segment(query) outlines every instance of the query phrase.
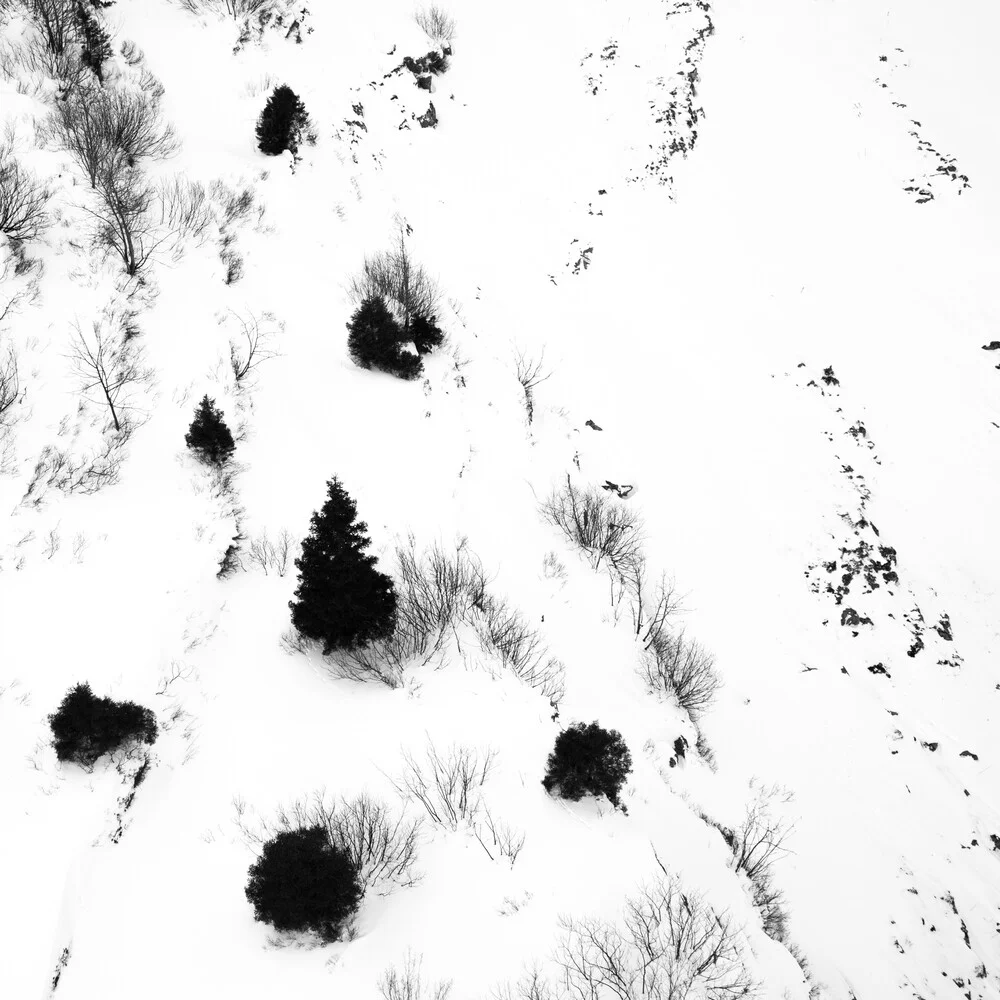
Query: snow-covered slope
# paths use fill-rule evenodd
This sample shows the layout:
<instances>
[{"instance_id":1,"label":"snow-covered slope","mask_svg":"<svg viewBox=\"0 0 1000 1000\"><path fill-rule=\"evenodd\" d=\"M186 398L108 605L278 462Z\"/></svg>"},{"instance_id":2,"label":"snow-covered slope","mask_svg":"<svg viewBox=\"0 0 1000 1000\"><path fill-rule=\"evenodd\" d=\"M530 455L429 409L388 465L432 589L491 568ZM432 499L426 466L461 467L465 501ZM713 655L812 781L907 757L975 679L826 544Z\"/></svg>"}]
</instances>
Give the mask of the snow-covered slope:
<instances>
[{"instance_id":1,"label":"snow-covered slope","mask_svg":"<svg viewBox=\"0 0 1000 1000\"><path fill-rule=\"evenodd\" d=\"M458 25L450 67L428 95L398 63L430 47L403 0L308 9L298 44L273 27L237 46L236 23L161 0L118 0L102 16L145 55L134 67L116 57L107 85L134 87L143 67L157 79L181 149L148 173L204 182L219 216L227 192L251 192L223 228L164 247L135 282L90 245L87 182L70 158L35 136L55 86L4 61L0 102L19 160L52 186L51 228L26 251L42 268L4 276L0 349L18 353L20 393L0 446L0 795L3 799L0 996L70 1000L238 996L376 997L384 969L423 954L425 978L453 979L455 1000L486 998L534 965L560 984L561 919L614 916L661 863L737 927L762 998L1000 998L1000 387L997 297L1000 149L993 108L1000 72L991 48L1000 20L995 4L838 0L671 0L448 6ZM466 545L564 669L565 695L551 700L457 636L434 662L405 669L400 687L334 678L319 656L283 645L295 579L253 566L248 546L263 531L302 538L334 475L355 499L387 573L399 543ZM469 828L424 827L416 884L364 899L352 939L320 947L279 946L243 896L256 819L313 792L377 795L398 808L394 780L428 742L497 751L483 801L525 841L517 860L493 859ZM540 515L540 503L570 475L578 487L629 484L651 579L665 573L684 596L683 627L713 653L724 687L701 720L645 689L628 601ZM389 245L403 224L413 253L440 282L446 344L415 383L356 368L345 351L350 281L366 255ZM92 491L49 473L60 450L71 465L110 440L100 397L82 396L69 359L74 328L127 315L152 378L138 390L116 481ZM153 707L163 733L131 800L133 763L101 761L92 774L56 761L46 720L72 684ZM546 759L561 726L594 719L621 732L634 757L620 812L603 801L561 802L540 787ZM770 937L719 828L738 829L751 808L786 833L772 876L785 901L786 927ZM257 152L253 126L273 85L286 82L302 97L318 135L296 161ZM196 402L207 392L240 432L229 490L183 447ZM273 353L241 387L233 381L229 350L255 316ZM530 424L516 373L518 356L543 362ZM239 531L244 569L219 580L219 564ZM15 8L0 26L7 47L17 46L26 22ZM432 100L438 126L418 125Z\"/></svg>"}]
</instances>

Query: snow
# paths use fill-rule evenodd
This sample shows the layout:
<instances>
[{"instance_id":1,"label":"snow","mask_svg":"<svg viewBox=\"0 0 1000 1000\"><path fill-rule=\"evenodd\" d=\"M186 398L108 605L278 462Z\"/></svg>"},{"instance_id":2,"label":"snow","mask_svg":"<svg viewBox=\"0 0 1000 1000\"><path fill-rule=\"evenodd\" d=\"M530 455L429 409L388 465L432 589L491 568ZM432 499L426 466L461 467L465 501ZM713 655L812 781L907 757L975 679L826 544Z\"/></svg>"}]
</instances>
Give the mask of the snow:
<instances>
[{"instance_id":1,"label":"snow","mask_svg":"<svg viewBox=\"0 0 1000 1000\"><path fill-rule=\"evenodd\" d=\"M227 286L215 236L155 261L138 290L86 240L86 183L66 156L35 144L32 122L46 115L43 98L0 76L0 117L17 125L19 156L55 189L37 296L0 325L19 355L24 396L0 463L0 499L9 514L0 535L0 793L4 802L0 996L47 998L60 955L70 949L54 995L63 1000L271 995L377 997L379 976L412 949L429 979L454 979L454 998L483 998L536 963L552 972L561 916L617 915L626 896L657 873L654 856L743 928L760 995L775 1000L1000 997L997 724L1000 576L999 355L980 349L996 338L1000 141L991 120L1000 74L990 43L1000 25L995 4L768 0L704 2L449 4L459 26L450 70L435 81L436 130L416 125L429 97L405 74L383 79L404 55L427 51L408 2L310 9L301 46L272 30L233 53L237 26L161 0L118 0L106 18L145 53L182 151L149 173L253 188L257 211L232 226L245 274ZM450 648L440 662L408 669L402 688L336 679L317 656L282 648L295 575L215 575L235 531L304 534L334 474L354 498L385 569L410 533L420 548L462 539L567 669L559 707L480 657ZM238 829L235 799L260 817L319 789L349 796L366 790L401 808L392 780L428 743L497 749L484 801L527 838L515 865L492 861L469 831L425 828L416 885L364 900L353 939L321 947L277 946L242 893L254 851ZM578 485L632 484L652 576L665 572L685 596L684 627L714 653L725 686L699 726L716 756L716 771L694 753L695 727L684 711L645 692L627 610L616 624L607 580L541 518L537 506L570 473ZM45 446L97 440L101 401L82 405L67 360L73 326L127 301L156 381L134 400L143 422L128 444L119 482L90 496L50 489L39 505L21 502ZM411 227L410 250L440 281L448 343L412 384L356 368L347 356L348 284L366 254L390 245L400 218ZM90 774L56 761L46 720L71 685L153 707L162 728L150 773L122 814L129 783L105 760ZM808 983L786 946L768 938L722 838L701 816L735 828L762 786L791 833L774 877L787 902L789 937L812 969ZM622 732L635 761L619 812L605 802L552 800L539 783L560 726L595 719ZM302 97L319 134L298 163L257 153L252 130L268 90L284 81ZM238 430L234 506L182 445L195 405L208 392ZM898 582L835 600L823 565L862 540L896 549ZM697 142L658 179L644 173L668 127L655 119L694 65ZM229 343L249 313L263 318L276 353L241 390L229 374ZM545 361L530 426L513 366L519 350ZM969 187L934 174L939 156L954 158ZM692 744L686 761L668 766L679 735ZM915 179L935 193L925 204L903 189ZM846 606L874 624L841 626ZM709 15L716 31L687 50ZM368 131L349 135L360 102ZM953 641L933 629L949 615Z\"/></svg>"}]
</instances>

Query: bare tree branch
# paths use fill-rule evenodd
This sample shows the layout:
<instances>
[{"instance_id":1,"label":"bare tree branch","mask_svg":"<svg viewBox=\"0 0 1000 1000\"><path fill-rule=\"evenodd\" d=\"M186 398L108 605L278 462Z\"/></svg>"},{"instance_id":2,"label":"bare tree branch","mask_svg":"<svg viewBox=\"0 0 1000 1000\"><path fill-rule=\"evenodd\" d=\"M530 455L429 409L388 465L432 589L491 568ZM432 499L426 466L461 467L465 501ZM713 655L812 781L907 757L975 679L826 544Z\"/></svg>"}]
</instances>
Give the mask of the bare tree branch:
<instances>
[{"instance_id":1,"label":"bare tree branch","mask_svg":"<svg viewBox=\"0 0 1000 1000\"><path fill-rule=\"evenodd\" d=\"M85 394L93 392L107 405L116 431L121 431L125 415L131 406L130 399L135 388L148 384L152 377L151 371L144 366L142 351L130 343L108 335L100 321L92 323L92 335L88 338L77 323L71 345L70 361L80 381L80 391Z\"/></svg>"}]
</instances>

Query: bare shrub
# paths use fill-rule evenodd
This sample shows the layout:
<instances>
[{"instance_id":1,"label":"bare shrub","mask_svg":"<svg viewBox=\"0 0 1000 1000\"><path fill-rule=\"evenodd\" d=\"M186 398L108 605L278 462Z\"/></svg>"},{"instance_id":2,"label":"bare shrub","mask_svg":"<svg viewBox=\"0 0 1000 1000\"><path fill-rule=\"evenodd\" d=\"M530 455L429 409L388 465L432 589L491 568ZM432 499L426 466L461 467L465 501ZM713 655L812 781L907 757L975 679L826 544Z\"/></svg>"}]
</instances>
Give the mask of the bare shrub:
<instances>
[{"instance_id":1,"label":"bare shrub","mask_svg":"<svg viewBox=\"0 0 1000 1000\"><path fill-rule=\"evenodd\" d=\"M727 842L731 847L733 869L746 875L751 885L752 900L761 915L764 931L771 937L784 943L788 941L787 914L783 894L775 885L775 866L778 860L789 852L785 845L792 828L771 812L771 803L783 794L777 786L756 788L756 793L739 828L731 832Z\"/></svg>"},{"instance_id":2,"label":"bare shrub","mask_svg":"<svg viewBox=\"0 0 1000 1000\"><path fill-rule=\"evenodd\" d=\"M643 655L640 670L651 692L663 696L673 696L695 721L704 715L713 703L721 683L714 667L714 658L699 643L688 639L683 631L671 634L664 630L655 635L650 649Z\"/></svg>"},{"instance_id":3,"label":"bare shrub","mask_svg":"<svg viewBox=\"0 0 1000 1000\"><path fill-rule=\"evenodd\" d=\"M707 738L695 721L696 740L695 744L697 752L713 772L717 771L716 755Z\"/></svg>"},{"instance_id":4,"label":"bare shrub","mask_svg":"<svg viewBox=\"0 0 1000 1000\"><path fill-rule=\"evenodd\" d=\"M698 895L684 891L676 877L663 870L656 880L627 899L620 924L594 918L563 918L562 925L566 935L557 954L570 995L580 998L614 997L618 1000L693 1000L694 996L723 1000L756 996L757 989L746 967L743 939L726 914L718 914Z\"/></svg>"},{"instance_id":5,"label":"bare shrub","mask_svg":"<svg viewBox=\"0 0 1000 1000\"><path fill-rule=\"evenodd\" d=\"M349 290L353 300L358 304L373 299L381 298L398 313L404 332L408 331L414 317L432 318L435 314L440 296L438 287L421 265L412 261L406 241L406 229L401 225L396 246L390 250L380 252L365 258L361 273L352 279Z\"/></svg>"},{"instance_id":6,"label":"bare shrub","mask_svg":"<svg viewBox=\"0 0 1000 1000\"><path fill-rule=\"evenodd\" d=\"M62 55L66 48L78 40L76 6L73 0L28 0L27 8L45 43L50 52L56 55Z\"/></svg>"},{"instance_id":7,"label":"bare shrub","mask_svg":"<svg viewBox=\"0 0 1000 1000\"><path fill-rule=\"evenodd\" d=\"M450 554L437 544L420 556L412 536L406 545L397 547L396 595L397 599L396 627L392 635L358 650L334 653L330 661L340 675L353 679L375 678L392 687L400 686L404 666L414 661L425 665L440 652L448 635L465 616L469 605L484 591L485 585L481 564L466 550L463 539Z\"/></svg>"},{"instance_id":8,"label":"bare shrub","mask_svg":"<svg viewBox=\"0 0 1000 1000\"><path fill-rule=\"evenodd\" d=\"M122 89L96 89L75 93L68 99L59 103L41 130L42 138L70 154L87 176L93 188L97 188L99 179L107 182L120 176L125 167L133 168L146 159L165 159L175 154L178 147L172 127L163 122L156 93L147 87L141 92Z\"/></svg>"},{"instance_id":9,"label":"bare shrub","mask_svg":"<svg viewBox=\"0 0 1000 1000\"><path fill-rule=\"evenodd\" d=\"M159 207L159 224L174 233L179 239L190 240L198 247L205 241L207 231L214 221L206 189L200 182L192 182L179 175L159 181L155 188Z\"/></svg>"},{"instance_id":10,"label":"bare shrub","mask_svg":"<svg viewBox=\"0 0 1000 1000\"><path fill-rule=\"evenodd\" d=\"M256 214L258 224L263 217L264 205L257 203L255 189L247 183L235 188L224 181L217 179L210 184L209 191L213 203L217 206L220 228L224 229L238 223L247 221L251 215Z\"/></svg>"},{"instance_id":11,"label":"bare shrub","mask_svg":"<svg viewBox=\"0 0 1000 1000\"><path fill-rule=\"evenodd\" d=\"M512 868L525 844L526 836L523 831L516 830L504 821L494 817L488 808L483 806L484 820L474 823L472 829L478 841L491 860L507 858Z\"/></svg>"},{"instance_id":12,"label":"bare shrub","mask_svg":"<svg viewBox=\"0 0 1000 1000\"><path fill-rule=\"evenodd\" d=\"M198 16L208 16L227 17L238 22L250 19L274 10L279 6L276 0L175 0L182 9Z\"/></svg>"},{"instance_id":13,"label":"bare shrub","mask_svg":"<svg viewBox=\"0 0 1000 1000\"><path fill-rule=\"evenodd\" d=\"M538 358L529 357L522 351L518 351L515 357L515 373L518 381L522 387L528 424L533 423L534 407L534 389L552 376L552 372L546 372L544 368L544 350Z\"/></svg>"},{"instance_id":14,"label":"bare shrub","mask_svg":"<svg viewBox=\"0 0 1000 1000\"><path fill-rule=\"evenodd\" d=\"M126 39L122 41L120 49L123 58L129 67L135 67L140 65L145 61L145 56L141 48L133 41Z\"/></svg>"},{"instance_id":15,"label":"bare shrub","mask_svg":"<svg viewBox=\"0 0 1000 1000\"><path fill-rule=\"evenodd\" d=\"M463 746L453 745L443 756L429 740L422 763L409 753L402 754L405 765L402 775L393 781L395 789L406 801L417 801L422 805L433 823L456 831L461 823L475 823L482 803L481 788L494 768L497 752L491 748L477 750Z\"/></svg>"},{"instance_id":16,"label":"bare shrub","mask_svg":"<svg viewBox=\"0 0 1000 1000\"><path fill-rule=\"evenodd\" d=\"M563 697L565 684L565 668L563 663L550 655L542 637L529 624L520 612L509 607L505 602L485 593L472 608L472 625L484 651L496 657L503 669L507 669L523 682L538 690L556 704Z\"/></svg>"},{"instance_id":17,"label":"bare shrub","mask_svg":"<svg viewBox=\"0 0 1000 1000\"><path fill-rule=\"evenodd\" d=\"M277 356L276 352L269 349L268 344L270 338L266 332L261 329L260 320L251 312L245 317L235 316L241 328L242 337L230 343L230 362L237 388L247 385L252 379L253 374L259 365Z\"/></svg>"},{"instance_id":18,"label":"bare shrub","mask_svg":"<svg viewBox=\"0 0 1000 1000\"><path fill-rule=\"evenodd\" d=\"M608 493L597 489L577 490L567 475L566 485L554 491L541 507L542 516L550 523L558 527L570 541L586 553L593 567L597 570L603 563L618 574L627 573L641 556L642 522L637 512L626 504L610 499Z\"/></svg>"},{"instance_id":19,"label":"bare shrub","mask_svg":"<svg viewBox=\"0 0 1000 1000\"><path fill-rule=\"evenodd\" d=\"M252 539L247 554L247 558L251 564L259 566L267 576L271 573L284 578L293 562L294 556L300 543L286 529L282 529L273 541L266 531L262 531Z\"/></svg>"},{"instance_id":20,"label":"bare shrub","mask_svg":"<svg viewBox=\"0 0 1000 1000\"><path fill-rule=\"evenodd\" d=\"M496 989L493 994L494 1000L560 1000L559 995L539 969L535 968L525 973L516 984L505 984Z\"/></svg>"},{"instance_id":21,"label":"bare shrub","mask_svg":"<svg viewBox=\"0 0 1000 1000\"><path fill-rule=\"evenodd\" d=\"M18 359L13 346L9 345L5 352L0 353L0 426L5 426L12 416L13 407L17 403L20 392L20 384Z\"/></svg>"},{"instance_id":22,"label":"bare shrub","mask_svg":"<svg viewBox=\"0 0 1000 1000\"><path fill-rule=\"evenodd\" d=\"M633 633L644 649L650 648L661 634L665 633L671 620L683 611L683 596L678 594L674 581L663 574L649 594L647 565L644 557L640 556L630 565L625 567L619 581L620 594L629 596L630 602Z\"/></svg>"},{"instance_id":23,"label":"bare shrub","mask_svg":"<svg viewBox=\"0 0 1000 1000\"><path fill-rule=\"evenodd\" d=\"M13 154L12 144L8 139L0 143L0 232L17 244L37 239L48 225L48 218L45 209L52 192L20 164Z\"/></svg>"},{"instance_id":24,"label":"bare shrub","mask_svg":"<svg viewBox=\"0 0 1000 1000\"><path fill-rule=\"evenodd\" d=\"M102 172L98 180L99 200L96 207L85 209L95 222L93 237L97 246L120 258L127 274L134 277L149 263L155 253L172 236L159 228L151 212L156 193L138 170L126 168Z\"/></svg>"},{"instance_id":25,"label":"bare shrub","mask_svg":"<svg viewBox=\"0 0 1000 1000\"><path fill-rule=\"evenodd\" d=\"M412 952L407 952L400 970L390 966L383 975L378 984L383 1000L446 1000L451 994L453 984L449 981L440 981L434 984L424 983L422 976L422 957L415 957Z\"/></svg>"},{"instance_id":26,"label":"bare shrub","mask_svg":"<svg viewBox=\"0 0 1000 1000\"><path fill-rule=\"evenodd\" d=\"M101 321L94 321L91 336L85 335L79 326L75 325L75 334L72 340L70 359L74 370L80 381L80 390L83 394L94 393L107 405L116 431L121 431L126 413L131 407L131 399L136 388L146 385L151 381L152 373L144 364L143 351L132 343L107 331Z\"/></svg>"},{"instance_id":27,"label":"bare shrub","mask_svg":"<svg viewBox=\"0 0 1000 1000\"><path fill-rule=\"evenodd\" d=\"M133 167L145 159L160 160L176 155L178 143L172 126L163 121L156 92L150 94L150 86L144 86L141 92L117 88L100 90L100 97L93 101L100 131L107 145L124 157L126 166Z\"/></svg>"},{"instance_id":28,"label":"bare shrub","mask_svg":"<svg viewBox=\"0 0 1000 1000\"><path fill-rule=\"evenodd\" d=\"M467 549L464 538L450 551L437 544L420 555L411 536L406 545L397 546L395 582L397 598L397 622L393 635L357 650L334 653L328 661L339 676L357 680L377 679L391 687L400 686L405 666L412 664L426 665L441 655L449 638L453 638L462 653L458 626L470 625L484 652L500 661L498 669L509 672L557 704L564 691L565 666L550 654L541 636L517 610L487 592L488 582L481 562Z\"/></svg>"},{"instance_id":29,"label":"bare shrub","mask_svg":"<svg viewBox=\"0 0 1000 1000\"><path fill-rule=\"evenodd\" d=\"M128 444L135 427L129 422L123 422L120 431L107 430L102 436L97 446L83 453L74 453L70 448L50 445L44 447L37 460L27 487L18 505L36 509L43 504L50 489L66 494L92 495L104 488L118 483Z\"/></svg>"},{"instance_id":30,"label":"bare shrub","mask_svg":"<svg viewBox=\"0 0 1000 1000\"><path fill-rule=\"evenodd\" d=\"M394 814L385 803L366 794L349 799L338 799L321 790L309 798L295 801L289 806L280 808L273 820L264 822L258 830L252 830L243 820L244 806L237 801L238 822L247 838L258 846L280 832L319 826L326 830L331 843L346 851L358 873L358 881L364 895L377 889L383 896L399 886L412 884L417 879L413 872L420 837L421 821Z\"/></svg>"},{"instance_id":31,"label":"bare shrub","mask_svg":"<svg viewBox=\"0 0 1000 1000\"><path fill-rule=\"evenodd\" d=\"M414 20L432 42L438 45L450 45L456 33L456 24L453 18L442 8L434 4L417 11L414 15Z\"/></svg>"}]
</instances>

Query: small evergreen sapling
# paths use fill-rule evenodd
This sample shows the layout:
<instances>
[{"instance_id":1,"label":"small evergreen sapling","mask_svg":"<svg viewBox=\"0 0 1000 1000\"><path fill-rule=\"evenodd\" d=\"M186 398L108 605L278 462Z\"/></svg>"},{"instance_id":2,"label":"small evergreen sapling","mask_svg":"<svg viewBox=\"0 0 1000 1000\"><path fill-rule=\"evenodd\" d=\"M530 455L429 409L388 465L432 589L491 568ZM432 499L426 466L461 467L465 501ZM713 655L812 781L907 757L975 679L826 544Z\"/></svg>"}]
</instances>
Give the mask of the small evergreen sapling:
<instances>
[{"instance_id":1,"label":"small evergreen sapling","mask_svg":"<svg viewBox=\"0 0 1000 1000\"><path fill-rule=\"evenodd\" d=\"M604 794L613 805L618 806L620 791L632 769L631 754L620 734L614 730L607 731L594 722L589 724L577 723L561 733L557 738L547 763L547 772L542 784L550 794L554 791L562 798L577 801L587 794L598 796Z\"/></svg>"},{"instance_id":2,"label":"small evergreen sapling","mask_svg":"<svg viewBox=\"0 0 1000 1000\"><path fill-rule=\"evenodd\" d=\"M68 692L56 712L49 717L55 751L59 761L72 761L90 769L99 758L132 740L150 745L155 742L158 732L155 716L151 710L131 702L118 702L106 697L94 696L89 685L85 683L77 685Z\"/></svg>"},{"instance_id":3,"label":"small evergreen sapling","mask_svg":"<svg viewBox=\"0 0 1000 1000\"><path fill-rule=\"evenodd\" d=\"M259 118L256 129L259 150L267 155L279 155L286 150L296 153L303 138L308 135L309 118L303 103L295 93L287 85L280 85L275 88Z\"/></svg>"},{"instance_id":4,"label":"small evergreen sapling","mask_svg":"<svg viewBox=\"0 0 1000 1000\"><path fill-rule=\"evenodd\" d=\"M311 931L327 942L336 940L344 924L357 909L362 895L356 868L345 850L331 843L326 829L318 825L281 832L264 844L259 859L249 869L246 897L253 906L256 920L268 923L280 931Z\"/></svg>"},{"instance_id":5,"label":"small evergreen sapling","mask_svg":"<svg viewBox=\"0 0 1000 1000\"><path fill-rule=\"evenodd\" d=\"M303 542L301 555L295 562L299 575L299 584L290 606L293 626L302 637L322 643L323 654L328 655L335 650L351 650L391 635L395 628L397 599L392 579L375 569L376 558L365 551L370 544L365 523L358 521L355 503L335 477L327 485L327 499L321 510L312 515L310 533Z\"/></svg>"},{"instance_id":6,"label":"small evergreen sapling","mask_svg":"<svg viewBox=\"0 0 1000 1000\"><path fill-rule=\"evenodd\" d=\"M219 466L223 465L231 456L235 449L235 443L231 433L223 418L223 413L215 407L215 401L206 395L199 404L193 421L185 438L188 448L195 452L205 462Z\"/></svg>"}]
</instances>

